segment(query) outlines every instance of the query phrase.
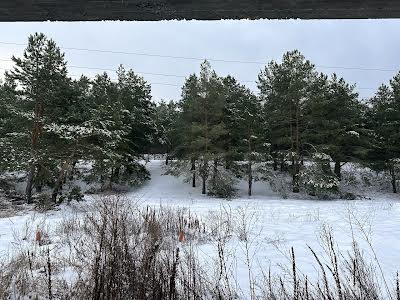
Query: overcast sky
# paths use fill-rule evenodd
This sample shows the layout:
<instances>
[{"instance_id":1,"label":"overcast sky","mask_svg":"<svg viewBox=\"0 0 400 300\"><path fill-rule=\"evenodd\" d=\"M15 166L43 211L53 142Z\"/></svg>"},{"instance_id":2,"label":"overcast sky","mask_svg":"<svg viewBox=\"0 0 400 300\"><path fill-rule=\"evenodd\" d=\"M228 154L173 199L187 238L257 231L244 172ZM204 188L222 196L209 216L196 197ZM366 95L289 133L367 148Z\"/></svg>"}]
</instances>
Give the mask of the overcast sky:
<instances>
[{"instance_id":1,"label":"overcast sky","mask_svg":"<svg viewBox=\"0 0 400 300\"><path fill-rule=\"evenodd\" d=\"M361 98L370 97L381 83L385 83L395 75L396 71L357 70L344 68L400 70L400 20L315 20L311 21L291 20L237 20L233 21L174 21L152 22L88 22L0 23L0 73L12 66L11 62L5 61L13 55L20 56L25 46L1 44L2 43L26 43L28 35L37 32L42 32L54 39L60 47L94 49L118 52L130 52L131 54L83 51L64 49L72 77L83 73L91 77L102 71L71 67L83 67L105 69L116 69L119 63L137 72L175 75L166 76L142 74L144 78L152 84L152 94L155 101L162 99L179 99L185 76L198 71L202 58L210 58L212 66L220 76L230 74L257 92L255 81L264 64L214 61L221 60L256 62L267 62L273 59L280 61L284 52L295 49L299 50L316 65L318 70L330 74L334 72L343 77L350 83L355 83ZM136 53L195 58L197 59L184 59L137 55L132 53ZM112 78L116 77L113 72L109 72Z\"/></svg>"}]
</instances>

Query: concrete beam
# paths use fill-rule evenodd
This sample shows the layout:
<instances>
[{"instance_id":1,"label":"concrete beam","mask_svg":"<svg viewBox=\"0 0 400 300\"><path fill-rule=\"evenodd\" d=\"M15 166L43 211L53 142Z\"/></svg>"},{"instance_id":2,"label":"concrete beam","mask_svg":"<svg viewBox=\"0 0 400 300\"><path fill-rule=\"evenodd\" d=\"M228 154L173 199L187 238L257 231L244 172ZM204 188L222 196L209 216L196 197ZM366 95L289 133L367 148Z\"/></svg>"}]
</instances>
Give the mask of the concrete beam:
<instances>
[{"instance_id":1,"label":"concrete beam","mask_svg":"<svg viewBox=\"0 0 400 300\"><path fill-rule=\"evenodd\" d=\"M240 19L244 18L255 19L265 18L274 19L285 19L290 18L313 19L388 18L400 18L400 0L394 0L269 0L0 0L0 21L44 21L48 20L57 21L131 20L144 20L187 19L212 20L227 19Z\"/></svg>"}]
</instances>

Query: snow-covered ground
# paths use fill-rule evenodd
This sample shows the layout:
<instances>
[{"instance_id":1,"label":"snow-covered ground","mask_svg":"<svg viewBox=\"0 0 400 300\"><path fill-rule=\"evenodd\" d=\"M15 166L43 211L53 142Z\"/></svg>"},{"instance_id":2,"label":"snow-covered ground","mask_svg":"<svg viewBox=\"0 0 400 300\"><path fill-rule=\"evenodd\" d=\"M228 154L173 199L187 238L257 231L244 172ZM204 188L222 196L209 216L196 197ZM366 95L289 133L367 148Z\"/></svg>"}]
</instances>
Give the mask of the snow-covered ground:
<instances>
[{"instance_id":1,"label":"snow-covered ground","mask_svg":"<svg viewBox=\"0 0 400 300\"><path fill-rule=\"evenodd\" d=\"M391 280L400 268L400 198L375 195L369 200L358 200L352 201L344 200L328 201L289 199L280 199L265 182L255 182L252 198L247 196L245 182L239 184L239 197L230 201L201 195L200 188L193 188L182 179L164 174L164 161L153 160L146 165L151 173L151 180L139 189L127 193L126 197L142 206L184 208L197 215L206 223L215 215L226 215L239 222L244 218L250 229L250 248L252 269L255 275L260 267L267 269L271 266L272 272L282 272L282 265L290 266L289 253L290 246L294 248L299 269L310 276L317 276L316 265L308 246L321 253L320 236L323 227L328 225L332 228L337 245L342 252L351 248L352 234L358 239L366 256L373 261L375 258L365 238L370 239L377 257L386 277ZM52 228L75 210L74 206L62 205L58 211L53 211L43 214L32 212L17 216L0 219L0 256L7 256L20 246L24 238L32 239L34 226L47 226L50 233ZM237 267L239 283L245 291L248 285L244 243L238 238L232 238L227 245ZM216 254L215 244L206 241L197 247L200 256L204 257L204 263L212 265ZM87 196L88 202L95 201L95 197Z\"/></svg>"}]
</instances>

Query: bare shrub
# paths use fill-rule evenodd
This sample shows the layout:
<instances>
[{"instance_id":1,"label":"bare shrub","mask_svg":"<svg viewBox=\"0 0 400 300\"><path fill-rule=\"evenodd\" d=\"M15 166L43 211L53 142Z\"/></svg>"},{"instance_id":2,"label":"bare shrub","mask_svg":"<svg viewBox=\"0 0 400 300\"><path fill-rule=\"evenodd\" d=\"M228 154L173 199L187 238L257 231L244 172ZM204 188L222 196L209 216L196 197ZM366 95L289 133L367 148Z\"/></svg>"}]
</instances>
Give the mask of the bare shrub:
<instances>
[{"instance_id":1,"label":"bare shrub","mask_svg":"<svg viewBox=\"0 0 400 300\"><path fill-rule=\"evenodd\" d=\"M376 267L376 262L367 260L354 238L351 249L345 253L337 247L331 229L325 225L322 229L320 238L323 254L309 247L309 255L315 260L316 274L304 274L298 264L295 249L291 247L287 254L289 261L284 272L274 274L270 268L262 270L260 275L255 270L254 252L261 250L254 237L259 229L254 215L242 210L235 215L228 206L213 214L205 221L192 214L189 210L168 208L140 208L121 197L109 196L99 200L82 215L66 218L55 230L59 240L42 246L22 247L10 258L0 263L0 299L193 299L239 299L348 300L399 299L400 293L398 276L391 284L383 278L382 266ZM242 251L247 274L237 272L238 249ZM199 253L199 247L205 243L214 249L208 253ZM244 280L249 282L249 290L243 290L238 282ZM233 249L232 244L238 245L237 251Z\"/></svg>"},{"instance_id":2,"label":"bare shrub","mask_svg":"<svg viewBox=\"0 0 400 300\"><path fill-rule=\"evenodd\" d=\"M82 221L72 224L67 224L67 231L75 235L68 240L75 239L72 243L72 249L76 254L73 261L80 279L75 284L74 290L78 291L75 297L81 299L182 299L183 295L196 298L201 298L211 290L202 283L203 274L190 251L181 250L179 239L184 239L189 242L202 235L204 230L199 219L179 210L175 211L166 209L155 210L148 208L144 210L139 210L120 197L112 197L101 200L93 211L86 214ZM81 232L81 236L75 236L76 231ZM75 230L70 229L75 226Z\"/></svg>"},{"instance_id":3,"label":"bare shrub","mask_svg":"<svg viewBox=\"0 0 400 300\"><path fill-rule=\"evenodd\" d=\"M292 247L290 251L290 256L292 264L292 271L291 278L280 276L273 276L270 270L263 272L263 278L260 290L260 294L261 299L274 299L278 300L289 299L299 299L317 300L321 299L340 300L351 300L396 299L398 291L398 280L395 281L396 287L393 291L382 289L380 277L376 272L373 264L367 262L355 241L353 242L351 251L345 252L340 252L335 245L331 229L324 227L321 234L321 240L326 254L322 256L309 246L310 253L315 259L319 272L318 279L311 281L308 276L301 273L296 264L295 252Z\"/></svg>"}]
</instances>

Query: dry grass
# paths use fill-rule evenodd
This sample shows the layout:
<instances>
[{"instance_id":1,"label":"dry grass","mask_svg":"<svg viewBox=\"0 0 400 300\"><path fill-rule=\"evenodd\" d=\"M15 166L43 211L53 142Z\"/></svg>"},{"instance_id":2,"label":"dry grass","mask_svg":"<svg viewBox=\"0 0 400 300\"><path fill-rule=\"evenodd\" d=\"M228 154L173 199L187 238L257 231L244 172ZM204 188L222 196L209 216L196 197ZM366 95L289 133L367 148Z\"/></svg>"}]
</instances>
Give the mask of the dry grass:
<instances>
[{"instance_id":1,"label":"dry grass","mask_svg":"<svg viewBox=\"0 0 400 300\"><path fill-rule=\"evenodd\" d=\"M257 221L243 210L236 219L229 210L223 210L205 222L187 211L176 209L141 209L120 197L112 196L99 201L81 216L67 218L55 229L60 239L55 243L29 249L21 247L20 251L0 265L0 299L59 299L233 299L320 300L356 300L387 299L400 300L399 278L385 279L379 268L377 273L372 262L367 262L354 239L351 251L343 253L336 246L332 232L327 226L321 231L321 240L325 253L324 258L310 247L310 254L314 259L319 275L312 280L298 268L295 249L291 249L289 255L290 263L287 267L288 273L274 275L270 269L263 270L259 277L254 273L252 224ZM232 238L237 238L243 247L250 291L244 292L238 284L239 279L233 262L235 253L230 252L229 243ZM215 248L216 255L205 265L203 256L198 254L198 244L205 241Z\"/></svg>"}]
</instances>

